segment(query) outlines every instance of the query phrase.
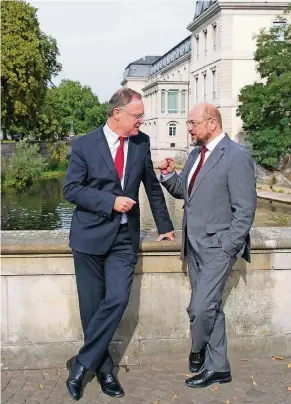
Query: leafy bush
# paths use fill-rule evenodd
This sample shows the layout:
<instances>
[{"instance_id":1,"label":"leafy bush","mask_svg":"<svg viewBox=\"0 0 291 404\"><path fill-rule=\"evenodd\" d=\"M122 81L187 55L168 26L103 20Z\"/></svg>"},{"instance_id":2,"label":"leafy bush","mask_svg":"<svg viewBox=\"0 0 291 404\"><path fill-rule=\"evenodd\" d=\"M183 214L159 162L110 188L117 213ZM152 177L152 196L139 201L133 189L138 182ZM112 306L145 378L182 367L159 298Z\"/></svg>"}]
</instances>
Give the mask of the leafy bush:
<instances>
[{"instance_id":1,"label":"leafy bush","mask_svg":"<svg viewBox=\"0 0 291 404\"><path fill-rule=\"evenodd\" d=\"M48 145L48 148L50 152L50 156L48 159L48 169L51 170L65 169L67 167L68 161L68 153L66 144L63 142L57 142Z\"/></svg>"},{"instance_id":2,"label":"leafy bush","mask_svg":"<svg viewBox=\"0 0 291 404\"><path fill-rule=\"evenodd\" d=\"M11 165L7 172L5 176L4 185L9 186L15 187L16 189L20 190L32 184L36 179L40 177L45 168L45 162L43 158L39 153L39 148L37 144L30 144L25 141L21 141L16 144L16 150L11 162Z\"/></svg>"},{"instance_id":3,"label":"leafy bush","mask_svg":"<svg viewBox=\"0 0 291 404\"><path fill-rule=\"evenodd\" d=\"M256 62L256 70L260 74L262 82L249 85L242 88L239 95L239 106L236 114L241 117L243 121L243 127L247 134L247 139L251 143L254 158L256 162L270 169L278 169L279 163L282 157L291 153L291 39L290 9L285 12L285 15L277 18L283 22L276 27L268 30L264 29L256 36L257 42L257 48L255 52L254 58Z\"/></svg>"}]
</instances>

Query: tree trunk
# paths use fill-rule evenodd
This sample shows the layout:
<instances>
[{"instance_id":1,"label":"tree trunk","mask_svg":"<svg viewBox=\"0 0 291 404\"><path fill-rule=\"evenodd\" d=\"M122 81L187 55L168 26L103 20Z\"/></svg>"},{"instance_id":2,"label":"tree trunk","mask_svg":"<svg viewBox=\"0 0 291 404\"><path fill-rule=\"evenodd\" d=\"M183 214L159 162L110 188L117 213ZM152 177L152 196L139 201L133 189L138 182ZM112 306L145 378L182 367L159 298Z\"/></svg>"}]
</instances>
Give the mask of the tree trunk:
<instances>
[{"instance_id":1,"label":"tree trunk","mask_svg":"<svg viewBox=\"0 0 291 404\"><path fill-rule=\"evenodd\" d=\"M4 129L2 131L3 136L3 140L8 140L7 135L7 131L8 130Z\"/></svg>"}]
</instances>

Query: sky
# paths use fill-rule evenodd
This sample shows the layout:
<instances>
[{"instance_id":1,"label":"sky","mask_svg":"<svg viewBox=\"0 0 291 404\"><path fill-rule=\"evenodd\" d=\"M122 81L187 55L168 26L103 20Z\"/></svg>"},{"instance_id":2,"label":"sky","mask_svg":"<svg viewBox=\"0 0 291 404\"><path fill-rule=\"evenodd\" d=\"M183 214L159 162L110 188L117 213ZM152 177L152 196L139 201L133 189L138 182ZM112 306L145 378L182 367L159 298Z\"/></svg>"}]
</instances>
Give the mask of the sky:
<instances>
[{"instance_id":1,"label":"sky","mask_svg":"<svg viewBox=\"0 0 291 404\"><path fill-rule=\"evenodd\" d=\"M162 55L191 34L186 28L193 20L195 9L195 0L179 0L172 1L164 0L157 1L147 0L124 1L122 0L86 1L30 0L30 4L38 9L37 13L41 30L56 39L60 53L59 60L62 64L62 72L53 81L57 86L63 78L79 81L83 85L89 85L102 103L108 100L115 91L120 88L124 70L129 63L147 55Z\"/></svg>"}]
</instances>

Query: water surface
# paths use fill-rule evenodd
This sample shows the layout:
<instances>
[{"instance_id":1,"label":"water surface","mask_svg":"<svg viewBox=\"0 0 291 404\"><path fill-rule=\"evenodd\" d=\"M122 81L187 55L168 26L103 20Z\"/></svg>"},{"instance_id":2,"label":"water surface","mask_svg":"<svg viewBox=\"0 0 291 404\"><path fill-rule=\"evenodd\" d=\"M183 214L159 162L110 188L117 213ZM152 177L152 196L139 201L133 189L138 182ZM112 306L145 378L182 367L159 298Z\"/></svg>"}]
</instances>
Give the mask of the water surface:
<instances>
[{"instance_id":1,"label":"water surface","mask_svg":"<svg viewBox=\"0 0 291 404\"><path fill-rule=\"evenodd\" d=\"M11 189L2 193L2 215L1 220L2 230L44 230L69 229L74 206L63 199L62 188L63 178L61 179L51 179L43 180L22 192L18 194L15 190ZM291 226L291 212L290 205L262 200L258 200L258 208L256 214L254 226ZM144 188L141 186L140 193L141 229L155 229L155 225ZM183 201L174 199L164 190L166 201L175 229L181 229Z\"/></svg>"}]
</instances>

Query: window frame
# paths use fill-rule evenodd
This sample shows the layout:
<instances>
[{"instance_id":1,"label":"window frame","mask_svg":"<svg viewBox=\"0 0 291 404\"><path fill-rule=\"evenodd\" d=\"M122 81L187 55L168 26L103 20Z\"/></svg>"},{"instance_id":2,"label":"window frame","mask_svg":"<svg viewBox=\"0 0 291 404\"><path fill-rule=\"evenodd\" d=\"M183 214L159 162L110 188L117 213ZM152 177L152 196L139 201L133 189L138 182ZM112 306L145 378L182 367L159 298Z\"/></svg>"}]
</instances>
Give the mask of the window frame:
<instances>
[{"instance_id":1,"label":"window frame","mask_svg":"<svg viewBox=\"0 0 291 404\"><path fill-rule=\"evenodd\" d=\"M168 125L168 135L171 137L175 137L177 134L177 124L174 122L170 122Z\"/></svg>"}]
</instances>

